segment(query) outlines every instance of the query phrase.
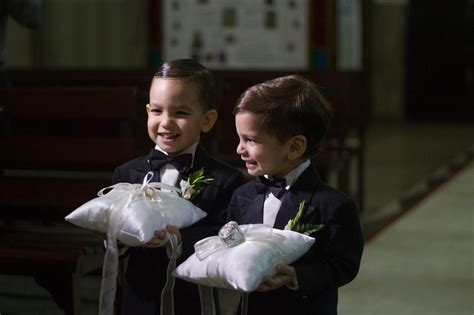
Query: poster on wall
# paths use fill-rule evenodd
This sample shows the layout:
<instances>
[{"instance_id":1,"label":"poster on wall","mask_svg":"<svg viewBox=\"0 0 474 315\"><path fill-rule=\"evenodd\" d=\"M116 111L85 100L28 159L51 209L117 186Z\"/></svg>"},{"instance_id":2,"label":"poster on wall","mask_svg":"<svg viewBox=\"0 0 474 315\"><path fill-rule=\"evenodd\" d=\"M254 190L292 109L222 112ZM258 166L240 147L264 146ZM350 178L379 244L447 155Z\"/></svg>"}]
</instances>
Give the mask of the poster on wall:
<instances>
[{"instance_id":1,"label":"poster on wall","mask_svg":"<svg viewBox=\"0 0 474 315\"><path fill-rule=\"evenodd\" d=\"M303 70L309 68L309 55L308 39L309 25L308 0L163 0L163 55L164 61L181 58L192 58L213 69L245 69L250 70L257 69L292 69Z\"/></svg>"}]
</instances>

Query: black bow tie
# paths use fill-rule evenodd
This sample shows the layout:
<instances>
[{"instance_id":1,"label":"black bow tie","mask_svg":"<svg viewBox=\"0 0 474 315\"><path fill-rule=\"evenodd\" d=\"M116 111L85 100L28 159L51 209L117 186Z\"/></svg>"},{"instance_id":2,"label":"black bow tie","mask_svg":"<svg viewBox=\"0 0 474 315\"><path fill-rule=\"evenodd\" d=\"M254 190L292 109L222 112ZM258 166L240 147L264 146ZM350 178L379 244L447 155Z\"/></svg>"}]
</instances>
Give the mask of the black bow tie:
<instances>
[{"instance_id":1,"label":"black bow tie","mask_svg":"<svg viewBox=\"0 0 474 315\"><path fill-rule=\"evenodd\" d=\"M258 176L256 180L256 187L257 193L266 193L268 188L268 190L270 190L275 197L279 198L284 191L286 186L286 182L285 178L280 178L272 181L263 176Z\"/></svg>"},{"instance_id":2,"label":"black bow tie","mask_svg":"<svg viewBox=\"0 0 474 315\"><path fill-rule=\"evenodd\" d=\"M192 162L192 154L189 153L176 156L169 156L158 150L154 149L151 152L150 160L149 160L152 170L159 170L164 165L168 163L173 165L181 174L185 174L190 170Z\"/></svg>"}]
</instances>

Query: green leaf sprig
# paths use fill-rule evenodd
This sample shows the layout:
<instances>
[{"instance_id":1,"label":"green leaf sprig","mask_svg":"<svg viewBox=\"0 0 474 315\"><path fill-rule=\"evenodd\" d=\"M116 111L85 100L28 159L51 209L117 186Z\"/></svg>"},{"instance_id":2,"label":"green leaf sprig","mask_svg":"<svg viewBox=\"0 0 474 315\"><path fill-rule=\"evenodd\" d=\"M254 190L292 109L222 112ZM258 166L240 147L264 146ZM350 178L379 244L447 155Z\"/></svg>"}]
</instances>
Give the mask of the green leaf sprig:
<instances>
[{"instance_id":1,"label":"green leaf sprig","mask_svg":"<svg viewBox=\"0 0 474 315\"><path fill-rule=\"evenodd\" d=\"M298 232L307 235L309 235L318 231L324 227L324 224L309 224L311 223L303 224L299 223L299 222L304 210L305 201L303 201L299 204L299 208L297 213L295 217L291 220L290 219L289 228L292 231Z\"/></svg>"}]
</instances>

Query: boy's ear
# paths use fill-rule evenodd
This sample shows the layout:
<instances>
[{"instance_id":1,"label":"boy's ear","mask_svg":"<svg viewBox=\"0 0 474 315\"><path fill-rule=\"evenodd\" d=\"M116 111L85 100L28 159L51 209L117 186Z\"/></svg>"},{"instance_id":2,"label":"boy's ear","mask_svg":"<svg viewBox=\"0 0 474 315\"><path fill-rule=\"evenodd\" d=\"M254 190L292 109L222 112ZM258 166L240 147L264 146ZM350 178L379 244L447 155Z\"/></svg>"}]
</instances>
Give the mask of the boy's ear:
<instances>
[{"instance_id":1,"label":"boy's ear","mask_svg":"<svg viewBox=\"0 0 474 315\"><path fill-rule=\"evenodd\" d=\"M146 112L149 113L151 109L150 104L146 104L145 108L146 106Z\"/></svg>"},{"instance_id":2,"label":"boy's ear","mask_svg":"<svg viewBox=\"0 0 474 315\"><path fill-rule=\"evenodd\" d=\"M204 114L203 121L201 129L203 133L206 133L210 131L217 120L218 114L216 110L213 109L208 111Z\"/></svg>"},{"instance_id":3,"label":"boy's ear","mask_svg":"<svg viewBox=\"0 0 474 315\"><path fill-rule=\"evenodd\" d=\"M291 138L290 138L289 142L288 159L293 160L295 160L303 156L306 150L307 144L307 140L305 136L301 135L297 135Z\"/></svg>"}]
</instances>

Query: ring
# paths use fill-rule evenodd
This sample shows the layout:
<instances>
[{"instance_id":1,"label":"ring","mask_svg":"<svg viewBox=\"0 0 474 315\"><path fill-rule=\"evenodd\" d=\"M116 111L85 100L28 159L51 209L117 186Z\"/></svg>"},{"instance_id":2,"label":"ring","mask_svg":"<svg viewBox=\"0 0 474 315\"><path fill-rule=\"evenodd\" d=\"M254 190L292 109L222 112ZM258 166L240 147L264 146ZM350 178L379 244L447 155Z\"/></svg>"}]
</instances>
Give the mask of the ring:
<instances>
[{"instance_id":1,"label":"ring","mask_svg":"<svg viewBox=\"0 0 474 315\"><path fill-rule=\"evenodd\" d=\"M238 223L234 221L229 221L231 222L226 223L219 231L218 235L221 241L228 247L233 247L242 243L246 240L245 239L244 235L239 227Z\"/></svg>"}]
</instances>

